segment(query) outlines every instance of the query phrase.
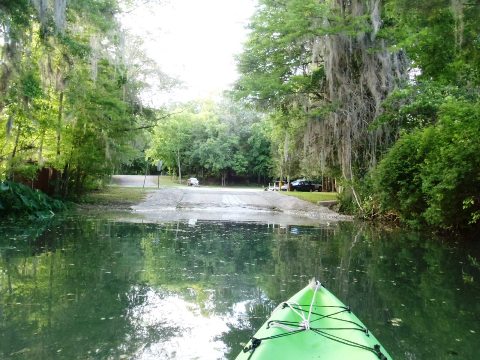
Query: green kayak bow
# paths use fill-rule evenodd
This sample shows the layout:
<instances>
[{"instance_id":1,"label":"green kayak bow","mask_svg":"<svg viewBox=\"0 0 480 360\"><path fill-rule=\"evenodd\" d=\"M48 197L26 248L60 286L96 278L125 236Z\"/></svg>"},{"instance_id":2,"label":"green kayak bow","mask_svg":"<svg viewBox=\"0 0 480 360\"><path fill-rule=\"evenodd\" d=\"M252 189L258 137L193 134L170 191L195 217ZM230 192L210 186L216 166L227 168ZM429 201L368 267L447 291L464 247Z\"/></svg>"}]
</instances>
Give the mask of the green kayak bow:
<instances>
[{"instance_id":1,"label":"green kayak bow","mask_svg":"<svg viewBox=\"0 0 480 360\"><path fill-rule=\"evenodd\" d=\"M388 353L368 329L351 311L349 307L345 305L317 281L313 279L310 284L293 296L287 301L280 304L272 313L267 321L248 342L241 353L237 356L236 360L261 360L266 359L279 360L283 359L300 360L306 359L339 360L393 360Z\"/></svg>"}]
</instances>

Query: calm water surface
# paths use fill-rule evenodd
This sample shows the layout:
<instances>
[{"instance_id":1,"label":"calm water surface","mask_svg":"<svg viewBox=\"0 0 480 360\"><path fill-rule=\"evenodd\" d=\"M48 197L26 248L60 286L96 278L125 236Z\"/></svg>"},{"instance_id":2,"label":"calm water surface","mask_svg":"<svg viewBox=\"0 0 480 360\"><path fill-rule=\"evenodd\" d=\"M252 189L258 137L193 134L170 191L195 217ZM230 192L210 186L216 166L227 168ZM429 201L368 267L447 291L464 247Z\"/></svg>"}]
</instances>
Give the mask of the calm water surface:
<instances>
[{"instance_id":1,"label":"calm water surface","mask_svg":"<svg viewBox=\"0 0 480 360\"><path fill-rule=\"evenodd\" d=\"M224 222L181 222L160 224L124 222L108 216L70 216L44 224L0 223L0 359L233 359L277 304L305 286L311 277L316 276L357 314L396 359L480 359L480 259L478 245L443 241L422 235L394 230L387 231L351 223L330 224L316 227Z\"/></svg>"}]
</instances>

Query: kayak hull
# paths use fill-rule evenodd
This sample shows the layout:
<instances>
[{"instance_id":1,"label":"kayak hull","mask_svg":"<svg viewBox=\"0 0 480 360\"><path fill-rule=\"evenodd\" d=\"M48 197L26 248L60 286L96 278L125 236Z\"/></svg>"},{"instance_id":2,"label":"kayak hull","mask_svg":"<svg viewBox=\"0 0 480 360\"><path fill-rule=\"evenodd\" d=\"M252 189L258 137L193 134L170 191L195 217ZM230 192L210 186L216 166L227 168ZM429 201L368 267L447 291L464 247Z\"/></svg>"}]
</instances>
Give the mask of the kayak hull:
<instances>
[{"instance_id":1,"label":"kayak hull","mask_svg":"<svg viewBox=\"0 0 480 360\"><path fill-rule=\"evenodd\" d=\"M295 360L312 359L328 360L333 359L380 360L392 360L389 354L358 318L337 298L318 282L314 281L275 309L268 320L249 341L242 352L237 356L236 360L291 359Z\"/></svg>"}]
</instances>

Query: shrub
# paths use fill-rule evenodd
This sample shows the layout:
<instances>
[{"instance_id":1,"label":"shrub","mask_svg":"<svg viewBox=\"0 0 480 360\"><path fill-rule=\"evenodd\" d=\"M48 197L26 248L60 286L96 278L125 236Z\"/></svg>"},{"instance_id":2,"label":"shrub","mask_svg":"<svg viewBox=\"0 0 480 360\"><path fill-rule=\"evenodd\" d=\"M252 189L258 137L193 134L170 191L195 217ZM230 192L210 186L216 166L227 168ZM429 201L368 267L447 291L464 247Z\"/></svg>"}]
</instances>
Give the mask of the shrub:
<instances>
[{"instance_id":1,"label":"shrub","mask_svg":"<svg viewBox=\"0 0 480 360\"><path fill-rule=\"evenodd\" d=\"M52 216L54 212L63 210L65 209L65 205L62 201L51 198L42 192L37 190L34 190L22 184L8 181L0 182L0 214L5 215L19 214L26 215L32 215L38 217Z\"/></svg>"},{"instance_id":2,"label":"shrub","mask_svg":"<svg viewBox=\"0 0 480 360\"><path fill-rule=\"evenodd\" d=\"M478 139L480 135L479 104L456 100L449 100L440 108L438 124L403 135L386 155L373 174L373 188L383 212L395 211L403 221L416 225L426 225L446 229L473 227L479 223L480 201L480 145Z\"/></svg>"},{"instance_id":3,"label":"shrub","mask_svg":"<svg viewBox=\"0 0 480 360\"><path fill-rule=\"evenodd\" d=\"M427 200L428 205L424 214L427 223L434 226L449 227L464 227L476 222L474 214L480 210L480 143L479 139L480 133L480 114L479 105L460 101L445 103L440 110L440 122L435 128L435 147L428 155L422 168L422 192Z\"/></svg>"}]
</instances>

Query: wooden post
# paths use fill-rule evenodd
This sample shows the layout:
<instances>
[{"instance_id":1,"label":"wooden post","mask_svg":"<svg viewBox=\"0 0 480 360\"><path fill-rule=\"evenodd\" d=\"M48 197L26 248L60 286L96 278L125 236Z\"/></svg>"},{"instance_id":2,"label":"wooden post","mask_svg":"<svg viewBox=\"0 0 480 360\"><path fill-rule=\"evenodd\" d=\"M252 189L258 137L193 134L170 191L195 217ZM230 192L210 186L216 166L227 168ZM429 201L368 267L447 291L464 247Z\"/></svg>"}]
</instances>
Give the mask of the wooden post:
<instances>
[{"instance_id":1,"label":"wooden post","mask_svg":"<svg viewBox=\"0 0 480 360\"><path fill-rule=\"evenodd\" d=\"M146 163L145 174L144 178L143 187L142 186L143 190L145 188L145 184L147 175L148 167L148 160Z\"/></svg>"}]
</instances>

